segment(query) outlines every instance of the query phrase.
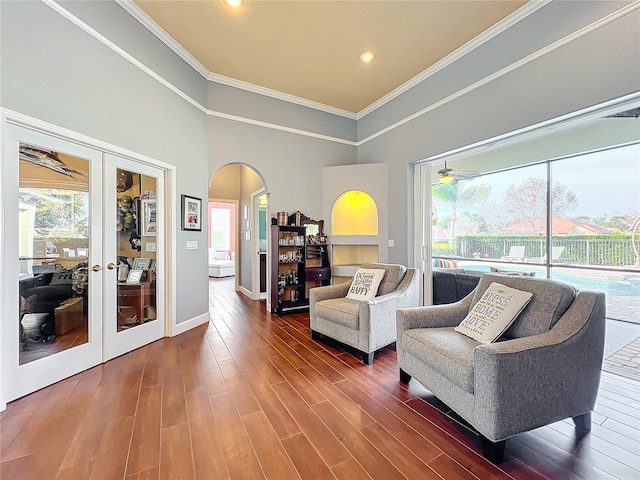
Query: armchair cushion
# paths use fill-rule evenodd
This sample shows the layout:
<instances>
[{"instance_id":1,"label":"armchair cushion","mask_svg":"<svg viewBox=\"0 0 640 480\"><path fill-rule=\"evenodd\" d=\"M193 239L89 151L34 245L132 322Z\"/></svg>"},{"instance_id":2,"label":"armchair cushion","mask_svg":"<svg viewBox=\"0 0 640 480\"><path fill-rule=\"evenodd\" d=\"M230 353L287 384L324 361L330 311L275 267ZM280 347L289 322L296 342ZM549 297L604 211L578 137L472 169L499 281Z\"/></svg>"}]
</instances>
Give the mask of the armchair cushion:
<instances>
[{"instance_id":1,"label":"armchair cushion","mask_svg":"<svg viewBox=\"0 0 640 480\"><path fill-rule=\"evenodd\" d=\"M385 269L378 269L358 268L345 298L359 301L374 298L378 293L379 286L385 275Z\"/></svg>"},{"instance_id":2,"label":"armchair cushion","mask_svg":"<svg viewBox=\"0 0 640 480\"><path fill-rule=\"evenodd\" d=\"M450 327L442 328L421 328L406 331L403 340L403 347L406 351L426 363L434 370L462 389L470 393L474 393L474 349L480 343L470 338L457 333Z\"/></svg>"},{"instance_id":3,"label":"armchair cushion","mask_svg":"<svg viewBox=\"0 0 640 480\"><path fill-rule=\"evenodd\" d=\"M355 330L359 329L359 313L360 301L348 298L336 298L318 301L315 305L315 314L339 324Z\"/></svg>"},{"instance_id":4,"label":"armchair cushion","mask_svg":"<svg viewBox=\"0 0 640 480\"><path fill-rule=\"evenodd\" d=\"M575 288L569 285L535 278L495 274L485 274L481 278L475 292L472 305L475 305L482 297L487 289L493 282L502 283L508 282L509 286L519 290L532 292L533 298L503 335L504 339L520 338L545 333L553 327L572 303L576 294Z\"/></svg>"}]
</instances>

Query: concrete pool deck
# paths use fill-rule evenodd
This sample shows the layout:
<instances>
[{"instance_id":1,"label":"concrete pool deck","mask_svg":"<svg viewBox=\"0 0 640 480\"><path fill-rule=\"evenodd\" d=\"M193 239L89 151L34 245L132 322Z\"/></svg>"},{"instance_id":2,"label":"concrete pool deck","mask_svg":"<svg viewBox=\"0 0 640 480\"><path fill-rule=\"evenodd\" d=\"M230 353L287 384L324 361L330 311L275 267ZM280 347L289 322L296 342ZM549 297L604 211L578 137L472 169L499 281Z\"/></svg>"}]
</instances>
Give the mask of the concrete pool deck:
<instances>
[{"instance_id":1,"label":"concrete pool deck","mask_svg":"<svg viewBox=\"0 0 640 480\"><path fill-rule=\"evenodd\" d=\"M607 330L605 344L605 351L602 370L635 380L640 381L640 297L607 297Z\"/></svg>"}]
</instances>

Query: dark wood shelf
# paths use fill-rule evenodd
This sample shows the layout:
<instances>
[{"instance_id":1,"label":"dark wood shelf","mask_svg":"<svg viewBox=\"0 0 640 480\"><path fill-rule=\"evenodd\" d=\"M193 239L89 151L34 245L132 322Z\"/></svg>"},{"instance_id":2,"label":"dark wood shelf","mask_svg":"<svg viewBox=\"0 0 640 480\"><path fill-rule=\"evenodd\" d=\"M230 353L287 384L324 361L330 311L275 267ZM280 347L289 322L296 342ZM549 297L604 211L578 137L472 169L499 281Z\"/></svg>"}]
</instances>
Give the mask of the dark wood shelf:
<instances>
[{"instance_id":1,"label":"dark wood shelf","mask_svg":"<svg viewBox=\"0 0 640 480\"><path fill-rule=\"evenodd\" d=\"M273 313L280 316L290 310L299 310L307 308L309 303L308 292L310 288L329 284L331 275L329 265L328 244L307 243L306 228L304 227L271 225L271 250L273 258L271 276L271 308ZM293 274L297 280L296 284L280 286L281 277L289 273ZM280 260L281 256L288 256L293 251L302 256L302 260L286 261ZM290 298L292 294L299 299L295 301L283 300L283 298ZM293 294L294 289L297 293Z\"/></svg>"}]
</instances>

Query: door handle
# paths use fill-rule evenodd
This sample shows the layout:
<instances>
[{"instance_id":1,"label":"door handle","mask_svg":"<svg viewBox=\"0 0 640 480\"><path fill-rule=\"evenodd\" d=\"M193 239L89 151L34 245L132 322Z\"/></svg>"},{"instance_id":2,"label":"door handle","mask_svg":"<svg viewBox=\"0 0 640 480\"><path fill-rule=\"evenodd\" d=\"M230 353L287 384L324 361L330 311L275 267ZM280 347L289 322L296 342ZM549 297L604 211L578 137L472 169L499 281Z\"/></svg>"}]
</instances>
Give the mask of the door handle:
<instances>
[{"instance_id":1,"label":"door handle","mask_svg":"<svg viewBox=\"0 0 640 480\"><path fill-rule=\"evenodd\" d=\"M102 270L102 267L99 265L94 265L92 268L92 270L96 272Z\"/></svg>"},{"instance_id":2,"label":"door handle","mask_svg":"<svg viewBox=\"0 0 640 480\"><path fill-rule=\"evenodd\" d=\"M110 270L112 270L116 268L116 265L112 262L108 264L107 267Z\"/></svg>"}]
</instances>

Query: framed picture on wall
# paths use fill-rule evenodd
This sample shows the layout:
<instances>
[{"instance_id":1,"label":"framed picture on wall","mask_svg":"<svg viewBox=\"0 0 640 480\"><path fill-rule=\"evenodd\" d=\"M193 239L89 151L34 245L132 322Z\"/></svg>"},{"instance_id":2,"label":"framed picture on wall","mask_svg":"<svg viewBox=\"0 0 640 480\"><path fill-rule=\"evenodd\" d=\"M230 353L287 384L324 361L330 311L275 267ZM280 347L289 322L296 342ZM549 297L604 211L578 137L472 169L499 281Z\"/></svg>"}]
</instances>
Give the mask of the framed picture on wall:
<instances>
[{"instance_id":1,"label":"framed picture on wall","mask_svg":"<svg viewBox=\"0 0 640 480\"><path fill-rule=\"evenodd\" d=\"M157 208L157 199L141 199L142 223L142 230L141 232L142 236L156 236L157 230L157 218L156 214Z\"/></svg>"},{"instance_id":2,"label":"framed picture on wall","mask_svg":"<svg viewBox=\"0 0 640 480\"><path fill-rule=\"evenodd\" d=\"M182 194L181 196L182 230L201 231L202 227L202 199Z\"/></svg>"}]
</instances>

